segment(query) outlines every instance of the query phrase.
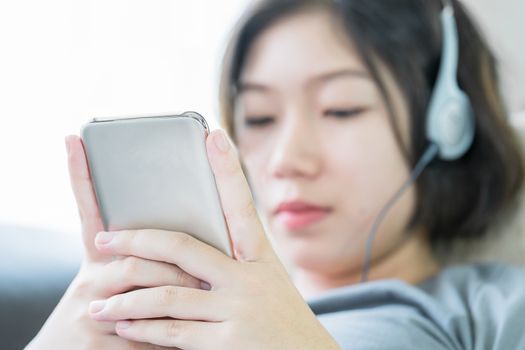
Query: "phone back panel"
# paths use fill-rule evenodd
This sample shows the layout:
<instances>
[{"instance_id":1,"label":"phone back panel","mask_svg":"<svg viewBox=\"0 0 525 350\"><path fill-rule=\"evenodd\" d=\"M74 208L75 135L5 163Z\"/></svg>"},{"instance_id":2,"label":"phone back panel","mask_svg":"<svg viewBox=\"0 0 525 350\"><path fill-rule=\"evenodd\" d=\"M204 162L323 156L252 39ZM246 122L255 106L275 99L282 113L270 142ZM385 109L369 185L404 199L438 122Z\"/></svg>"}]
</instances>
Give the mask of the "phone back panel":
<instances>
[{"instance_id":1,"label":"phone back panel","mask_svg":"<svg viewBox=\"0 0 525 350\"><path fill-rule=\"evenodd\" d=\"M214 176L208 161L205 143L207 131L201 122L184 114L179 116L171 116L118 119L107 121L96 121L86 124L81 132L93 184L99 206L106 230L141 229L158 229L185 232L231 256L231 245L217 190Z\"/></svg>"}]
</instances>

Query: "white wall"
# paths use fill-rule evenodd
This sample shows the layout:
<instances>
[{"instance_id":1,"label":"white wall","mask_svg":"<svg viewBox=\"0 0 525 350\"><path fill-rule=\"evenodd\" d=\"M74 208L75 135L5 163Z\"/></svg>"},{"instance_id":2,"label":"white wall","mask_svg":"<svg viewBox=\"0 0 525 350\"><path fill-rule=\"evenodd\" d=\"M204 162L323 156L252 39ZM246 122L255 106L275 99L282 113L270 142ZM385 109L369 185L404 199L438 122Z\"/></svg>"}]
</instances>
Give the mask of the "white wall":
<instances>
[{"instance_id":1,"label":"white wall","mask_svg":"<svg viewBox=\"0 0 525 350\"><path fill-rule=\"evenodd\" d=\"M503 81L503 85L511 112L525 111L525 0L464 0L463 1L476 17L485 30L491 44L499 60Z\"/></svg>"},{"instance_id":2,"label":"white wall","mask_svg":"<svg viewBox=\"0 0 525 350\"><path fill-rule=\"evenodd\" d=\"M216 126L214 105L216 93L218 64L224 41L233 22L238 16L247 0L214 1L210 0L46 0L0 1L0 223L7 223L37 226L66 231L78 231L77 211L69 188L63 139L65 135L78 132L82 123L93 117L144 113L173 112L191 109L197 110L209 118L212 127Z\"/></svg>"}]
</instances>

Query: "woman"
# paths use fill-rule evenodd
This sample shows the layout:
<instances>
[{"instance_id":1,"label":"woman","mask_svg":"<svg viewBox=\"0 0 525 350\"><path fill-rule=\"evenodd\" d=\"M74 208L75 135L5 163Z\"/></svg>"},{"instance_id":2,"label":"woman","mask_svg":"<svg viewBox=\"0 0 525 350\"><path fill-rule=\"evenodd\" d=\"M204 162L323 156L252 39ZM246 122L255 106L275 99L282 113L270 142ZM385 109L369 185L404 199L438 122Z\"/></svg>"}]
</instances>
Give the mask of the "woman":
<instances>
[{"instance_id":1,"label":"woman","mask_svg":"<svg viewBox=\"0 0 525 350\"><path fill-rule=\"evenodd\" d=\"M441 59L442 43L440 17L442 2L423 0L373 1L269 0L254 6L241 21L226 56L221 93L223 123L237 149L216 130L207 137L208 156L215 175L237 261L183 233L152 230L103 232L80 140L75 135L66 138L72 184L82 220L86 257L83 267L29 349L109 348L113 349L174 347L184 349L507 349L525 348L525 338L519 324L525 313L525 273L516 267L494 264L442 267L433 251L459 238L480 239L490 225L512 202L523 181L523 159L508 124L497 84L493 56L462 6L453 0L460 45L458 81L471 100L477 130L472 145L461 158L453 161L433 160L413 185L399 197L375 233L367 283L360 283L370 229L382 207L404 183L429 143L425 131L426 113ZM281 257L288 262L285 270L265 235L272 236ZM250 183L250 191L239 160Z\"/></svg>"}]
</instances>

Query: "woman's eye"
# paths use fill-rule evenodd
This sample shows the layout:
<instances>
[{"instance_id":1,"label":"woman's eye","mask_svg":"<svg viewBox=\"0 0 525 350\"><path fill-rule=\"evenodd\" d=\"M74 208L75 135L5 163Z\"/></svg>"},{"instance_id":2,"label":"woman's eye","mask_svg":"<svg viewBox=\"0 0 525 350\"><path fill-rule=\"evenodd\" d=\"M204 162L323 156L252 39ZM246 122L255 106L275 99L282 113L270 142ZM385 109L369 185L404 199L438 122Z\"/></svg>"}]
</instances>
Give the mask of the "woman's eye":
<instances>
[{"instance_id":1,"label":"woman's eye","mask_svg":"<svg viewBox=\"0 0 525 350\"><path fill-rule=\"evenodd\" d=\"M245 125L248 127L261 127L269 124L274 121L272 117L251 117L245 119Z\"/></svg>"},{"instance_id":2,"label":"woman's eye","mask_svg":"<svg viewBox=\"0 0 525 350\"><path fill-rule=\"evenodd\" d=\"M367 109L363 108L354 108L352 109L329 109L324 112L324 115L329 116L333 116L337 118L347 118L351 117L356 116L362 113Z\"/></svg>"}]
</instances>

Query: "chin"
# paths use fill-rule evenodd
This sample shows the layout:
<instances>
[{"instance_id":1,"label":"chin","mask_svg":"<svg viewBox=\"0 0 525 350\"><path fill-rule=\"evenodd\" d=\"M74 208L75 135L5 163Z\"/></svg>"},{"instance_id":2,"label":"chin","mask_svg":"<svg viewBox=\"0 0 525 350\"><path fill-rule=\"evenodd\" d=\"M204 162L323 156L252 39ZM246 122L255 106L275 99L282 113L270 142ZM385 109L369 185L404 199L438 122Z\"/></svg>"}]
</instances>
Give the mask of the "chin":
<instances>
[{"instance_id":1,"label":"chin","mask_svg":"<svg viewBox=\"0 0 525 350\"><path fill-rule=\"evenodd\" d=\"M324 247L321 242L293 239L281 239L278 243L281 252L293 267L296 267L301 269L316 270L324 270L338 264L335 258L334 250L329 247Z\"/></svg>"},{"instance_id":2,"label":"chin","mask_svg":"<svg viewBox=\"0 0 525 350\"><path fill-rule=\"evenodd\" d=\"M352 243L357 240L349 237L335 237L326 233L311 235L299 235L285 231L271 231L274 233L272 238L279 254L292 268L298 268L330 275L334 273L337 274L353 270L352 266L358 269L362 262L362 248L361 248Z\"/></svg>"}]
</instances>

